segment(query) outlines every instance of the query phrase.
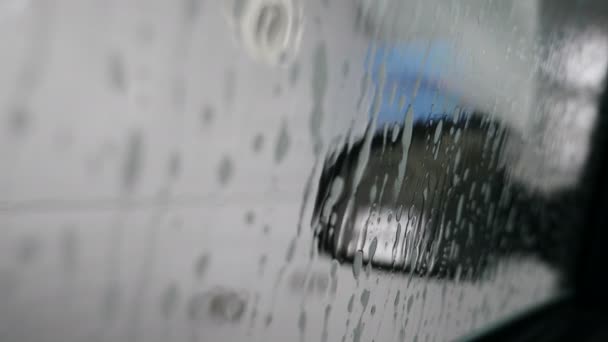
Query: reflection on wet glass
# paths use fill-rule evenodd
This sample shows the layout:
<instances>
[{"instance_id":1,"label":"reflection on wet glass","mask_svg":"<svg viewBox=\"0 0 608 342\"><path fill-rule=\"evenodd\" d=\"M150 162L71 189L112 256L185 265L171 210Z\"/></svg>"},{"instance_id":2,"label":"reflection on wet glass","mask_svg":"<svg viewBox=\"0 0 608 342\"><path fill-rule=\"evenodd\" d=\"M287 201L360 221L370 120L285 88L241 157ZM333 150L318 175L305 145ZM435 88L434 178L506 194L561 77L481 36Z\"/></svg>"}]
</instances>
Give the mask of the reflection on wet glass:
<instances>
[{"instance_id":1,"label":"reflection on wet glass","mask_svg":"<svg viewBox=\"0 0 608 342\"><path fill-rule=\"evenodd\" d=\"M543 258L553 246L552 237L560 233L557 222L541 222L540 218L550 214L549 200L508 178L508 165L513 162L503 157L509 139L513 139L508 132L490 121L484 121L476 113L449 118L440 118L414 123L406 153L402 142L404 127L394 140L387 137L385 133L379 131L370 138L369 158L361 179L353 175L366 141L358 141L351 146L345 146L327 159L320 181L315 220L319 249L339 259L356 260L356 251L362 251L362 260L384 268L431 275L478 275L490 263L503 257L528 256ZM405 153L408 158L404 170L399 166ZM395 183L402 176L403 186L395 188Z\"/></svg>"},{"instance_id":2,"label":"reflection on wet glass","mask_svg":"<svg viewBox=\"0 0 608 342\"><path fill-rule=\"evenodd\" d=\"M412 42L397 40L395 34L412 32L404 29L396 30L388 25L401 25L404 21L392 21L380 16L382 8L364 1L368 6L366 31L381 40L368 51L367 71L374 87L368 122L364 134L329 150L322 167L312 222L319 250L331 257L351 263L356 277L361 264L370 264L381 269L423 275L478 279L504 259L533 258L556 268L565 268L563 246L572 246L573 220L577 208L563 208L568 198L573 197L588 153L589 136L595 120L597 99L606 63L605 33L600 35L597 29L548 48L549 57L543 65L561 85L539 77L535 87L524 73L534 69L520 62L535 53L530 42L519 46L520 58L509 58L513 44L523 44L508 33L491 43L500 55L485 56L491 62L504 61L500 78L505 87L500 95L481 98L464 92L492 93L492 89L479 88L490 84L491 75L460 73L459 69L477 72L488 66L481 64L466 65L459 52L476 38L481 49L471 51L469 58L478 58L486 53L483 40L494 36L465 25L455 27L463 32L462 45L455 48L438 32L448 27L426 28L424 22L414 28L416 39ZM432 10L437 18L451 12L439 4L416 4L418 11ZM527 89L526 102L534 92L537 97L522 107L520 92L510 86L509 77L513 77L513 86ZM409 4L385 1L383 5L402 15ZM516 12L524 9L507 6L491 10ZM472 8L472 13L486 14L481 6ZM509 108L499 103L506 99L512 103ZM527 20L524 15L512 20ZM488 108L489 98L496 102ZM575 53L570 45L579 46Z\"/></svg>"}]
</instances>

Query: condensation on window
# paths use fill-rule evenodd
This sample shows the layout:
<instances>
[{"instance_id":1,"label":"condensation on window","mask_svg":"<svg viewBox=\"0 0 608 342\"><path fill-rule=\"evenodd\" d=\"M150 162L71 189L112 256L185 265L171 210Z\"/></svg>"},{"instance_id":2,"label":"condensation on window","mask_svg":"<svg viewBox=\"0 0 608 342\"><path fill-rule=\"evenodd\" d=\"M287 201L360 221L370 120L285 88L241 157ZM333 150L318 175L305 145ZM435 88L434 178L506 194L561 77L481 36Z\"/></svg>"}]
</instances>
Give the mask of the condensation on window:
<instances>
[{"instance_id":1,"label":"condensation on window","mask_svg":"<svg viewBox=\"0 0 608 342\"><path fill-rule=\"evenodd\" d=\"M556 3L549 12L547 1L297 0L154 0L150 1L0 0L0 256L0 339L4 341L394 341L449 340L470 335L567 292L565 273L577 232L570 223L576 208L564 207L559 198L575 190L585 166L608 60L608 39L603 7Z\"/></svg>"}]
</instances>

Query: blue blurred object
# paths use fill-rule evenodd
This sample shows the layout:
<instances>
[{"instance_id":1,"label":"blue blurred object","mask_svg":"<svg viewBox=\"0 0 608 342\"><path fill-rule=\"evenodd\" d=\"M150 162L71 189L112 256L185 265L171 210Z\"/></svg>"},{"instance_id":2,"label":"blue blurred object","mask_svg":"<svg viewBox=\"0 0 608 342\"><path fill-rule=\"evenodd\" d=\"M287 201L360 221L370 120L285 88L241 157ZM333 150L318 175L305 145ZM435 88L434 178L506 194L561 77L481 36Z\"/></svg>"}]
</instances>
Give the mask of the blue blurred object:
<instances>
[{"instance_id":1,"label":"blue blurred object","mask_svg":"<svg viewBox=\"0 0 608 342\"><path fill-rule=\"evenodd\" d=\"M414 122L421 122L448 117L452 117L455 111L466 112L458 98L442 85L442 77L448 69L450 60L454 55L448 43L439 41L435 42L410 42L402 44L370 47L365 64L371 75L371 79L375 87L381 86L381 77L384 72L385 83L382 92L382 102L378 116L377 125L378 129L382 129L385 124L402 123L407 110L411 105L414 115ZM404 95L404 107L400 109L400 99ZM415 92L417 82L418 86L417 92Z\"/></svg>"}]
</instances>

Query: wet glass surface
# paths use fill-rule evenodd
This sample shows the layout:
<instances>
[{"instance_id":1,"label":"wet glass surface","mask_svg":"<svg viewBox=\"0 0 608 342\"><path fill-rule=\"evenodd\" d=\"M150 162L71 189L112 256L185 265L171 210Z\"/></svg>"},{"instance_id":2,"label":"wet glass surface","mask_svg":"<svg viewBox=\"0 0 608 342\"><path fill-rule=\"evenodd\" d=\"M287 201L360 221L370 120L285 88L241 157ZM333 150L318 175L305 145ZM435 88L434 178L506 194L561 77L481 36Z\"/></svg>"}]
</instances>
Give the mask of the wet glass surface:
<instances>
[{"instance_id":1,"label":"wet glass surface","mask_svg":"<svg viewBox=\"0 0 608 342\"><path fill-rule=\"evenodd\" d=\"M577 198L584 172L608 62L608 6L601 1L523 1L313 0L150 1L0 0L0 7L0 167L0 341L285 341L442 341L467 336L567 292L566 277L579 231Z\"/></svg>"}]
</instances>

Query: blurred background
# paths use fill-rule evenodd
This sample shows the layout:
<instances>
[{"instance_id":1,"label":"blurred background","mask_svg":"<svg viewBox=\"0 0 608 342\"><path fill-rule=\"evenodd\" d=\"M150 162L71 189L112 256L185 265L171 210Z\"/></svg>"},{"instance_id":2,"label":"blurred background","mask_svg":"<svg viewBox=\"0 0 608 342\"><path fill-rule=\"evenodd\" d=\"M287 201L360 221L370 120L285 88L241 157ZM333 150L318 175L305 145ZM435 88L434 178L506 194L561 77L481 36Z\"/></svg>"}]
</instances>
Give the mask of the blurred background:
<instances>
[{"instance_id":1,"label":"blurred background","mask_svg":"<svg viewBox=\"0 0 608 342\"><path fill-rule=\"evenodd\" d=\"M580 232L581 207L568 200L581 191L608 63L608 3L601 1L239 0L0 0L0 337L1 341L444 341L469 336L570 292L568 277Z\"/></svg>"}]
</instances>

